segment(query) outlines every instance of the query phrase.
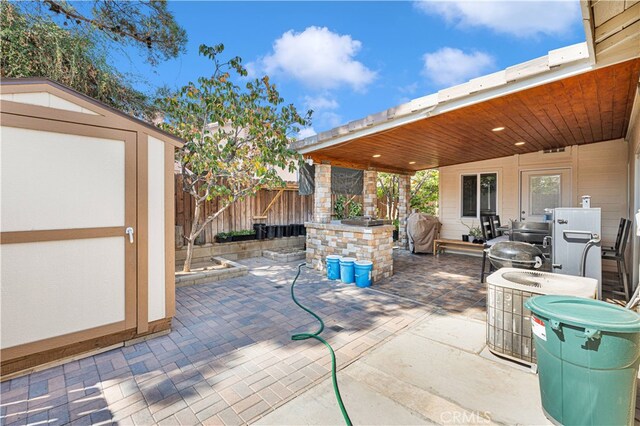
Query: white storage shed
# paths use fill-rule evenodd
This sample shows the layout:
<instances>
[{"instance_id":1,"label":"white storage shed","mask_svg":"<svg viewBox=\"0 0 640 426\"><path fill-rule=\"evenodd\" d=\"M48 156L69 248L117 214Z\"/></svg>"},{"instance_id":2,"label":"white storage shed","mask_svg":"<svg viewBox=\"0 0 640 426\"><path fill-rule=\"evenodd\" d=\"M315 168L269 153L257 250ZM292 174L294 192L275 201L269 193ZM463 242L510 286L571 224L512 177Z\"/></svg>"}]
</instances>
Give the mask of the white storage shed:
<instances>
[{"instance_id":1,"label":"white storage shed","mask_svg":"<svg viewBox=\"0 0 640 426\"><path fill-rule=\"evenodd\" d=\"M128 340L170 329L175 310L174 263L174 150L183 144L178 138L68 88L48 80L5 79L0 83L0 163L1 173L0 242L1 270L0 356L2 378L57 360L122 344Z\"/></svg>"}]
</instances>

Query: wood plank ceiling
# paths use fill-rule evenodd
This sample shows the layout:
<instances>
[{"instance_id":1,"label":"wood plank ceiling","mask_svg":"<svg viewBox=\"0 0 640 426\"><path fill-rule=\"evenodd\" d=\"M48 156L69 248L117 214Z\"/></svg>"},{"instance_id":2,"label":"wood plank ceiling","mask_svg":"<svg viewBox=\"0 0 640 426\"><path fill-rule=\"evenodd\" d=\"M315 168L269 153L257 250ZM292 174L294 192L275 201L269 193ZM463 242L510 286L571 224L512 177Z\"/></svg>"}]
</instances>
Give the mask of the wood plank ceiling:
<instances>
[{"instance_id":1,"label":"wood plank ceiling","mask_svg":"<svg viewBox=\"0 0 640 426\"><path fill-rule=\"evenodd\" d=\"M312 152L308 155L317 162L328 161L335 165L393 171L407 172L557 148L599 142L624 137L628 128L631 110L640 74L640 58L628 61L465 107L385 131ZM504 131L492 132L496 127L504 127ZM515 142L526 142L516 147Z\"/></svg>"}]
</instances>

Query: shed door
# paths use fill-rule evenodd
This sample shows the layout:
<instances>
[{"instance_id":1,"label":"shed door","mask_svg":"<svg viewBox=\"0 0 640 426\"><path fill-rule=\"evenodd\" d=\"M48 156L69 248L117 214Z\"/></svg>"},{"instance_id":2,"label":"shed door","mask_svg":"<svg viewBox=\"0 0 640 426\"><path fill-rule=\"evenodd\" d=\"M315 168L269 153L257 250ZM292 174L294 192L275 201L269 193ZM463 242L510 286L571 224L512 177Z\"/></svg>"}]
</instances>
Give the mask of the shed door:
<instances>
[{"instance_id":1,"label":"shed door","mask_svg":"<svg viewBox=\"0 0 640 426\"><path fill-rule=\"evenodd\" d=\"M2 113L1 136L1 253L2 286L1 290L2 356L6 359L41 351L136 327L136 243L135 239L136 201L135 173L136 133ZM128 227L134 228L133 243L125 232Z\"/></svg>"}]
</instances>

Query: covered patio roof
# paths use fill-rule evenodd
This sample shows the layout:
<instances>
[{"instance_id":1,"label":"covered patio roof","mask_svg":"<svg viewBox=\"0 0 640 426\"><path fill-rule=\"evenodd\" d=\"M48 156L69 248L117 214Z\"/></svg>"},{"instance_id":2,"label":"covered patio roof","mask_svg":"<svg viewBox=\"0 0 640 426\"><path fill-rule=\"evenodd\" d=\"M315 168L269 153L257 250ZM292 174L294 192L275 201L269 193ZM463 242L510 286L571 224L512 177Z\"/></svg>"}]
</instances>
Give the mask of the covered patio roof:
<instances>
[{"instance_id":1,"label":"covered patio roof","mask_svg":"<svg viewBox=\"0 0 640 426\"><path fill-rule=\"evenodd\" d=\"M638 93L640 70L640 1L624 1L580 0L586 38L586 42L550 51L547 55L411 101L294 143L293 148L315 161L340 166L411 174L419 170L591 143L626 137L632 118L639 114L631 111Z\"/></svg>"},{"instance_id":2,"label":"covered patio roof","mask_svg":"<svg viewBox=\"0 0 640 426\"><path fill-rule=\"evenodd\" d=\"M640 59L636 58L606 66L584 65L586 44L568 47L564 52L564 63L553 68L554 58L559 52L522 65L451 88L315 136L299 141L295 148L316 162L324 162L349 167L404 173L411 173L420 170L507 156L622 138L626 135L640 74ZM503 126L502 131L492 131Z\"/></svg>"}]
</instances>

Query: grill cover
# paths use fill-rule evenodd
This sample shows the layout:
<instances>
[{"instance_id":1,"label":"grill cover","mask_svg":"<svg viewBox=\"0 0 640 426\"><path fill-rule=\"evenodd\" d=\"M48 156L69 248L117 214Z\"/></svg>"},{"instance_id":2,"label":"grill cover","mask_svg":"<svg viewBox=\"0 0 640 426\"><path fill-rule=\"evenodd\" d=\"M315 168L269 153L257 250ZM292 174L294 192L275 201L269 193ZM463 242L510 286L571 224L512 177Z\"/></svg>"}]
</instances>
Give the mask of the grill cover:
<instances>
[{"instance_id":1,"label":"grill cover","mask_svg":"<svg viewBox=\"0 0 640 426\"><path fill-rule=\"evenodd\" d=\"M433 241L437 238L441 224L436 217L423 213L417 212L411 214L407 220L407 231L410 251L414 253L433 253Z\"/></svg>"}]
</instances>

